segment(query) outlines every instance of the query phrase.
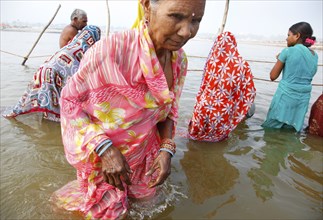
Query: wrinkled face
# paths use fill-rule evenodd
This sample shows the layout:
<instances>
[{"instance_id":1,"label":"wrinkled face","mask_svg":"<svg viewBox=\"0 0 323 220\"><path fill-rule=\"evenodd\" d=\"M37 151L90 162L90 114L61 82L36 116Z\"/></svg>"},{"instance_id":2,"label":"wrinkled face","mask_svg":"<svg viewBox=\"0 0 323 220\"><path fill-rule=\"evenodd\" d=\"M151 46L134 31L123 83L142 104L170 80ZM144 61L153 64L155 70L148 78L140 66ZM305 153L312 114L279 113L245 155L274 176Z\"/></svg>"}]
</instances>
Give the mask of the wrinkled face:
<instances>
[{"instance_id":1,"label":"wrinkled face","mask_svg":"<svg viewBox=\"0 0 323 220\"><path fill-rule=\"evenodd\" d=\"M165 49L175 51L179 49L184 46L187 41L192 38L196 35L199 28L200 23L204 14L205 4L206 0L160 0L156 2L144 0L145 17L149 22L149 33L151 37L155 47L156 51L160 49Z\"/></svg>"},{"instance_id":2,"label":"wrinkled face","mask_svg":"<svg viewBox=\"0 0 323 220\"><path fill-rule=\"evenodd\" d=\"M82 30L87 24L88 18L87 20L87 16L82 16L81 18L77 19L76 24L76 25L78 29L78 30Z\"/></svg>"},{"instance_id":3,"label":"wrinkled face","mask_svg":"<svg viewBox=\"0 0 323 220\"><path fill-rule=\"evenodd\" d=\"M287 45L288 47L293 46L298 43L299 37L300 39L300 35L299 33L297 34L293 34L290 30L288 33L287 39L286 37Z\"/></svg>"}]
</instances>

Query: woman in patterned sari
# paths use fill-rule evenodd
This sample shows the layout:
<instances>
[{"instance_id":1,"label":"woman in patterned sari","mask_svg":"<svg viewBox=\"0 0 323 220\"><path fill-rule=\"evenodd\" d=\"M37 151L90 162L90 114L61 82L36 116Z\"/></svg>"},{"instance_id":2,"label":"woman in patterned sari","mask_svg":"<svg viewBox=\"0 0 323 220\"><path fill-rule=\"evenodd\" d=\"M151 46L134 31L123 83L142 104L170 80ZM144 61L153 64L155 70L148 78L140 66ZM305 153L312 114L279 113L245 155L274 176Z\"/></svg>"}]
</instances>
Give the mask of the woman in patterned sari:
<instances>
[{"instance_id":1,"label":"woman in patterned sari","mask_svg":"<svg viewBox=\"0 0 323 220\"><path fill-rule=\"evenodd\" d=\"M59 100L62 88L63 88L69 78L77 71L80 62L84 54L94 43L100 39L100 29L96 26L90 25L85 27L84 27L80 33L76 35L70 43L58 51L41 65L38 70L34 75L33 80L28 85L26 90L16 105L4 112L3 116L7 118L13 118L24 114L41 112L44 118L54 121L60 121L60 111Z\"/></svg>"},{"instance_id":2,"label":"woman in patterned sari","mask_svg":"<svg viewBox=\"0 0 323 220\"><path fill-rule=\"evenodd\" d=\"M189 138L194 140L214 142L223 140L229 136L230 132L234 130L239 123L246 117L251 117L255 107L253 105L256 93L252 74L249 65L239 54L235 38L233 34L229 32L225 32L218 36L211 50L205 66L202 82L196 98L193 114L188 127Z\"/></svg>"},{"instance_id":3,"label":"woman in patterned sari","mask_svg":"<svg viewBox=\"0 0 323 220\"><path fill-rule=\"evenodd\" d=\"M178 104L187 70L187 58L182 48L185 43L196 35L201 20L204 14L205 0L196 0L192 1L182 0L173 1L165 0L142 0L145 16L145 22L141 21L138 28L114 34L98 42L86 53L78 71L68 82L62 92L61 126L65 152L68 162L77 169L77 180L73 181L54 193L52 199L58 206L68 210L82 212L87 218L100 219L113 219L126 217L129 208L128 198L149 198L155 194L157 186L162 184L170 174L171 168L171 157L175 152L175 144L173 140L178 113Z\"/></svg>"}]
</instances>

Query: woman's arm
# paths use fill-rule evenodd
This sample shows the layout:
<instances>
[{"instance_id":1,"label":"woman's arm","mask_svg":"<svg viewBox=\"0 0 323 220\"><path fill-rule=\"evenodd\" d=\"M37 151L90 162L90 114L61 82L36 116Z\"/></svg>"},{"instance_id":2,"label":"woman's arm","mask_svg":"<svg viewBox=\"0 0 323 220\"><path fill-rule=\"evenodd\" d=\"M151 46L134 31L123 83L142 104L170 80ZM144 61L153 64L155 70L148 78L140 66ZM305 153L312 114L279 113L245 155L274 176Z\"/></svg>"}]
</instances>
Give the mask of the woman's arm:
<instances>
[{"instance_id":1,"label":"woman's arm","mask_svg":"<svg viewBox=\"0 0 323 220\"><path fill-rule=\"evenodd\" d=\"M276 80L279 76L284 66L284 64L285 63L281 62L278 58L277 61L272 69L270 73L270 77L271 81L272 81Z\"/></svg>"},{"instance_id":2,"label":"woman's arm","mask_svg":"<svg viewBox=\"0 0 323 220\"><path fill-rule=\"evenodd\" d=\"M166 120L158 123L157 126L159 134L162 140L161 147L163 147L163 140L169 145L173 145L173 152L175 152L175 144L173 140L175 133L175 129L178 116L178 105L184 84L185 78L187 71L187 59L186 55L183 50L179 50L177 57L177 63L179 71L177 76L175 73L177 80L176 80L178 84L174 86L175 90L174 89L175 98L173 101L171 110ZM151 168L146 174L148 176L152 174L157 170L160 172L156 180L151 180L148 186L150 187L154 187L163 183L171 173L171 160L172 154L164 150L160 151Z\"/></svg>"},{"instance_id":3,"label":"woman's arm","mask_svg":"<svg viewBox=\"0 0 323 220\"><path fill-rule=\"evenodd\" d=\"M172 138L174 123L174 121L167 117L167 119L165 121L161 122L160 121L157 125L158 129L161 139L168 138Z\"/></svg>"},{"instance_id":4,"label":"woman's arm","mask_svg":"<svg viewBox=\"0 0 323 220\"><path fill-rule=\"evenodd\" d=\"M171 173L171 159L172 155L169 152L165 151L160 151L151 168L151 169L145 174L149 176L152 175L157 169L159 172L158 176L156 180L152 179L149 183L148 186L150 187L154 187L163 183ZM167 117L168 118L164 121L157 124L158 129L161 139L172 139L174 124L173 120Z\"/></svg>"}]
</instances>

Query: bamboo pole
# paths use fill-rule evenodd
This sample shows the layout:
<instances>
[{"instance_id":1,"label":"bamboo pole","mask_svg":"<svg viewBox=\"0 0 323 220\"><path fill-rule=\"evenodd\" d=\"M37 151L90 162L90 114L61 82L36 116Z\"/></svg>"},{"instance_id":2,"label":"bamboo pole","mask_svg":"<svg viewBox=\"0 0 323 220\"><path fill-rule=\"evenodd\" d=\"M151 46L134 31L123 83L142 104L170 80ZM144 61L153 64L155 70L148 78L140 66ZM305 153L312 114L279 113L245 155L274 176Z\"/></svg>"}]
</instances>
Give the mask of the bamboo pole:
<instances>
[{"instance_id":1,"label":"bamboo pole","mask_svg":"<svg viewBox=\"0 0 323 220\"><path fill-rule=\"evenodd\" d=\"M110 31L110 12L109 7L108 0L106 0L107 12L107 20L106 33L107 37L108 36Z\"/></svg>"},{"instance_id":2,"label":"bamboo pole","mask_svg":"<svg viewBox=\"0 0 323 220\"><path fill-rule=\"evenodd\" d=\"M58 12L61 6L60 3L54 15L49 22L44 28L42 32L40 34L38 38L27 55L24 57L24 61L22 63L23 66L27 60L35 47L43 34L48 27L54 19Z\"/></svg>"},{"instance_id":3,"label":"bamboo pole","mask_svg":"<svg viewBox=\"0 0 323 220\"><path fill-rule=\"evenodd\" d=\"M223 18L222 23L219 29L218 34L218 35L223 33L225 26L227 18L229 7L229 1L231 0L226 0L226 4Z\"/></svg>"}]
</instances>

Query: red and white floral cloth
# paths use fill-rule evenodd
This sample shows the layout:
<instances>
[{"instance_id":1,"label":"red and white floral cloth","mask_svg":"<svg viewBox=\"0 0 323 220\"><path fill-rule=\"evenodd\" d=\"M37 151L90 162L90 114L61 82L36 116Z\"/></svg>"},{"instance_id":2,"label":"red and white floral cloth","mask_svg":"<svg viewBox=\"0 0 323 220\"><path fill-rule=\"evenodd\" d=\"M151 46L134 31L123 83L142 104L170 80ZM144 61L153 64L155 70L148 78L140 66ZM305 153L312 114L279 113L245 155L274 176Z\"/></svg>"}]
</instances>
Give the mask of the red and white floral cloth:
<instances>
[{"instance_id":1,"label":"red and white floral cloth","mask_svg":"<svg viewBox=\"0 0 323 220\"><path fill-rule=\"evenodd\" d=\"M311 108L310 116L309 117L309 121L308 132L311 134L318 135L322 137L323 137L323 94L321 94L313 104Z\"/></svg>"},{"instance_id":2,"label":"red and white floral cloth","mask_svg":"<svg viewBox=\"0 0 323 220\"><path fill-rule=\"evenodd\" d=\"M189 123L188 130L188 137L194 140L215 142L220 141L228 137L229 133L243 120L254 101L256 94L256 90L254 85L253 78L249 65L239 54L235 38L231 32L225 32L218 36L211 50L205 65L204 73L201 85L197 95L192 118Z\"/></svg>"}]
</instances>

